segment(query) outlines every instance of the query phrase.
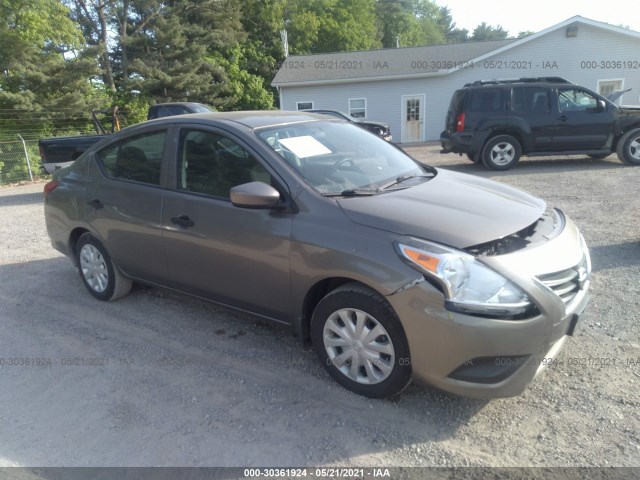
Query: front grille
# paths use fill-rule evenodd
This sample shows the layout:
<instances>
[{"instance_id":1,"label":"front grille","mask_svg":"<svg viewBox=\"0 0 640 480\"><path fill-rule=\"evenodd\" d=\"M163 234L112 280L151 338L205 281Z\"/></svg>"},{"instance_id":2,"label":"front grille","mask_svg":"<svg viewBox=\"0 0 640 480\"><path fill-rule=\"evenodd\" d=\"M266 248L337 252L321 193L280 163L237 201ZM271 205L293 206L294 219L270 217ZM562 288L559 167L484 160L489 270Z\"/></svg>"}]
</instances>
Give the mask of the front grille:
<instances>
[{"instance_id":1,"label":"front grille","mask_svg":"<svg viewBox=\"0 0 640 480\"><path fill-rule=\"evenodd\" d=\"M584 286L589 277L589 273L587 257L585 256L578 265L568 269L552 273L540 275L537 278L561 298L565 305L569 305Z\"/></svg>"}]
</instances>

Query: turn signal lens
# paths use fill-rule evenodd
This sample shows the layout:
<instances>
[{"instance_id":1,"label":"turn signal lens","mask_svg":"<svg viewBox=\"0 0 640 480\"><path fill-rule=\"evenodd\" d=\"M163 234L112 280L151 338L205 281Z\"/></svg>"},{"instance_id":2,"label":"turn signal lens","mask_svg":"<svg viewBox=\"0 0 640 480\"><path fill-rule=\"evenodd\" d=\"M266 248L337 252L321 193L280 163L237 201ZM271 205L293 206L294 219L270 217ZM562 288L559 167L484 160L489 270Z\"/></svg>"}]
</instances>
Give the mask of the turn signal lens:
<instances>
[{"instance_id":1,"label":"turn signal lens","mask_svg":"<svg viewBox=\"0 0 640 480\"><path fill-rule=\"evenodd\" d=\"M440 262L438 258L427 255L423 252L412 249L406 246L402 246L403 253L410 259L417 264L429 271L435 273L437 272L437 268Z\"/></svg>"}]
</instances>

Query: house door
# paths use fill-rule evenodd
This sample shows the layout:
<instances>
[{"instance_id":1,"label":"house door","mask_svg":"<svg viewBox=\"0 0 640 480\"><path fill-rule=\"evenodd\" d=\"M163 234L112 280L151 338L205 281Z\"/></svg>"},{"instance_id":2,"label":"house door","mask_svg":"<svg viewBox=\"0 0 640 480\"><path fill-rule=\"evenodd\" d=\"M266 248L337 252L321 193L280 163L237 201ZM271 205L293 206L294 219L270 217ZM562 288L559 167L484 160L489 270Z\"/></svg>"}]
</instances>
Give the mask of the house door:
<instances>
[{"instance_id":1,"label":"house door","mask_svg":"<svg viewBox=\"0 0 640 480\"><path fill-rule=\"evenodd\" d=\"M423 111L424 101L424 95L402 96L403 108L403 133L402 140L404 143L415 142L422 142L424 139L423 131L424 133L423 123L424 115Z\"/></svg>"}]
</instances>

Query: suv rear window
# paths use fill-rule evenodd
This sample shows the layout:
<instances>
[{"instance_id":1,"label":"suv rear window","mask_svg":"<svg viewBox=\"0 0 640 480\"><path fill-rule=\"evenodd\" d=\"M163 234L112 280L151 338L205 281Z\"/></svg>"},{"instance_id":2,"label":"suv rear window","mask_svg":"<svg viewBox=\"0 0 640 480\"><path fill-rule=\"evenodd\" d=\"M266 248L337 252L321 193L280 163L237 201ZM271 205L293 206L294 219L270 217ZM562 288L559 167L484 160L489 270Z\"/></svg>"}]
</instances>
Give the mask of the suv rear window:
<instances>
[{"instance_id":1,"label":"suv rear window","mask_svg":"<svg viewBox=\"0 0 640 480\"><path fill-rule=\"evenodd\" d=\"M496 88L484 88L471 91L470 99L468 111L473 112L489 112L500 111L504 109L504 104L502 92L502 89Z\"/></svg>"}]
</instances>

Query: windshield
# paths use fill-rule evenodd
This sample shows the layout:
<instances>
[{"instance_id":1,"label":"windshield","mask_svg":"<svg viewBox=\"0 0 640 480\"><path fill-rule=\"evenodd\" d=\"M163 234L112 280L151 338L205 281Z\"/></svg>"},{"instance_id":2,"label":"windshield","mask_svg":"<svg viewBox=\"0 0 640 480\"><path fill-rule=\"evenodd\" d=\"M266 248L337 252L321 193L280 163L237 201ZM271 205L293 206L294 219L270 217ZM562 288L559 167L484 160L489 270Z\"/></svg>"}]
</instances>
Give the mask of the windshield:
<instances>
[{"instance_id":1,"label":"windshield","mask_svg":"<svg viewBox=\"0 0 640 480\"><path fill-rule=\"evenodd\" d=\"M433 169L421 166L404 153L387 142L359 127L344 122L318 121L299 124L281 126L258 131L257 135L297 171L300 176L319 193L326 195L343 195L374 194L390 188L406 188L416 183L423 182L427 173L433 176Z\"/></svg>"}]
</instances>

